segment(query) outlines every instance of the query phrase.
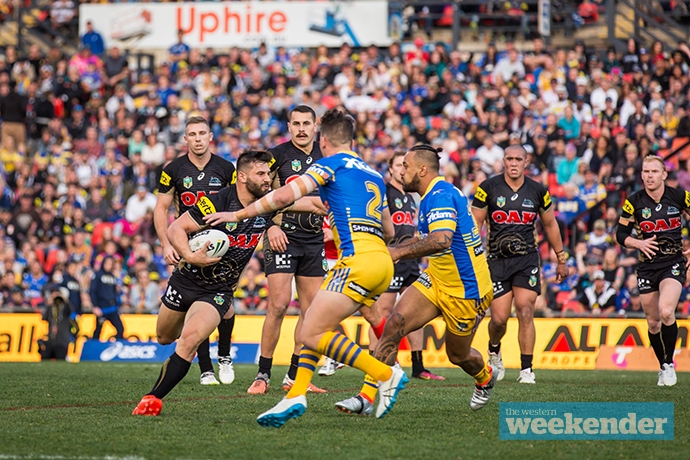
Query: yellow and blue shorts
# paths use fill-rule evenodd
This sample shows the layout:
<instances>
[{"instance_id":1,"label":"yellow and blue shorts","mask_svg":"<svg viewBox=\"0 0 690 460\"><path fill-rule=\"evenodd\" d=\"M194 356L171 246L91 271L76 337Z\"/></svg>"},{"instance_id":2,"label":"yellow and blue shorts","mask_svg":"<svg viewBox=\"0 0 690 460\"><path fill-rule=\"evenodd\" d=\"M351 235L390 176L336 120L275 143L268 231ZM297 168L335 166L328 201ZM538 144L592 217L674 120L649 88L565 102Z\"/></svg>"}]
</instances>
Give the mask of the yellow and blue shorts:
<instances>
[{"instance_id":1,"label":"yellow and blue shorts","mask_svg":"<svg viewBox=\"0 0 690 460\"><path fill-rule=\"evenodd\" d=\"M342 293L359 303L370 306L376 301L380 294L387 290L394 272L394 266L388 250L359 253L339 259L328 273L321 287L324 290Z\"/></svg>"},{"instance_id":2,"label":"yellow and blue shorts","mask_svg":"<svg viewBox=\"0 0 690 460\"><path fill-rule=\"evenodd\" d=\"M422 293L432 303L441 310L446 326L447 331L459 336L469 336L475 332L485 315L486 311L490 306L493 299L493 292L490 288L488 293L482 299L468 299L456 297L449 294L447 288L438 283L434 277L426 270L412 285Z\"/></svg>"}]
</instances>

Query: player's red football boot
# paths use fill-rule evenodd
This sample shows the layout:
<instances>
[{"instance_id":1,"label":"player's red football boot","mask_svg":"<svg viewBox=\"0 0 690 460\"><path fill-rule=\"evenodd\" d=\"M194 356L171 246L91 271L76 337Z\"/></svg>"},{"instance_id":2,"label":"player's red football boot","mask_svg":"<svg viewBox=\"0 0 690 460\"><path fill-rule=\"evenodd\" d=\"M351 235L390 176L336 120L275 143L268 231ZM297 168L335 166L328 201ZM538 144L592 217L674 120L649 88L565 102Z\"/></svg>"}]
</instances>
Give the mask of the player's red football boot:
<instances>
[{"instance_id":1,"label":"player's red football boot","mask_svg":"<svg viewBox=\"0 0 690 460\"><path fill-rule=\"evenodd\" d=\"M162 400L152 395L144 396L132 413L132 415L156 416L160 414L162 407Z\"/></svg>"}]
</instances>

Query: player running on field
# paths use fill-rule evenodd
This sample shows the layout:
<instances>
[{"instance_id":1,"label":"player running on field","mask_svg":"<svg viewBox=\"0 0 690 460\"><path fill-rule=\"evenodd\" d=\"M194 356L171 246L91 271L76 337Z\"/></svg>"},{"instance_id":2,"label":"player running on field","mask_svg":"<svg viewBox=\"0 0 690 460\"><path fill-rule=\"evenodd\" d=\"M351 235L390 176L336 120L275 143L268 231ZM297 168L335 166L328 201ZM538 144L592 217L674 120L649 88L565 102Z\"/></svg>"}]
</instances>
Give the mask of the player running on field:
<instances>
[{"instance_id":1,"label":"player running on field","mask_svg":"<svg viewBox=\"0 0 690 460\"><path fill-rule=\"evenodd\" d=\"M663 159L655 155L649 155L643 159L642 174L644 189L632 194L625 202L616 234L616 238L619 244L625 247L638 249L640 262L637 267L638 287L640 294L640 302L647 318L649 339L660 365L657 386L672 386L676 384L677 379L673 361L678 332L678 328L675 317L675 312L686 279L688 250L683 253L682 220L681 212L690 210L690 192L666 186L667 173ZM634 227L638 236L630 236Z\"/></svg>"},{"instance_id":2,"label":"player running on field","mask_svg":"<svg viewBox=\"0 0 690 460\"><path fill-rule=\"evenodd\" d=\"M374 351L374 357L390 365L395 363L400 341L404 336L422 327L440 314L446 323L445 345L449 360L475 379L476 386L470 401L470 409L477 410L488 404L496 378L495 370L485 364L481 354L470 346L475 333L493 298L491 280L480 236L465 196L455 187L439 176L439 159L436 149L428 145L417 145L404 156L402 180L404 191L417 193L422 197L419 212L419 235L389 249L392 260L409 259L429 256L429 266L422 274L401 296L387 320L382 336Z\"/></svg>"},{"instance_id":3,"label":"player running on field","mask_svg":"<svg viewBox=\"0 0 690 460\"><path fill-rule=\"evenodd\" d=\"M558 257L557 271L557 282L567 279L566 256L549 194L544 186L524 176L527 152L521 145L512 145L505 149L503 161L504 173L486 180L478 187L472 206L472 211L480 232L485 220L487 225L488 262L494 289L494 299L491 306L491 316L489 324L489 363L498 370L497 380L503 380L505 371L500 352L501 340L505 333L513 301L518 319L518 340L521 356L521 369L518 379L520 383L535 383L535 376L532 370L532 362L535 339L535 330L533 317L536 299L541 292L540 259L537 246L536 231L536 220L539 215L548 240Z\"/></svg>"},{"instance_id":4,"label":"player running on field","mask_svg":"<svg viewBox=\"0 0 690 460\"><path fill-rule=\"evenodd\" d=\"M162 405L161 398L167 395L186 375L199 345L205 340L223 319L228 319L235 314L232 306L234 290L266 227L266 220L272 216L248 218L238 223L219 224L212 227L227 234L230 241L230 247L226 254L219 258L210 258L205 254L208 243L198 251L192 252L189 247L188 236L208 226L203 218L218 211L225 212L239 210L249 205L270 191L269 163L272 159L270 152L250 151L239 155L237 166L237 182L214 194L201 198L196 205L172 223L167 233L170 243L181 258L168 283L157 319L157 333L159 344L169 344L177 340L175 351L163 366L159 377L150 393L145 396L134 410L133 415L159 415ZM292 205L292 211L321 212L315 203L320 205L320 201L308 198Z\"/></svg>"},{"instance_id":5,"label":"player running on field","mask_svg":"<svg viewBox=\"0 0 690 460\"><path fill-rule=\"evenodd\" d=\"M168 212L172 203L175 209L175 219L194 207L201 198L216 193L236 181L236 173L233 164L212 153L209 146L213 138L207 119L197 116L187 119L184 138L188 146L188 153L179 157L171 162L163 169L158 189L157 201L154 211L154 223L164 254L165 261L171 265L177 265L180 260L179 255L169 242L166 233L169 225ZM235 374L230 354L231 338L235 320L234 316L229 319L221 321L218 327L218 360L220 381L225 384L234 382ZM201 385L217 385L210 354L210 344L208 338L199 346L197 353L201 372L200 381Z\"/></svg>"},{"instance_id":6,"label":"player running on field","mask_svg":"<svg viewBox=\"0 0 690 460\"><path fill-rule=\"evenodd\" d=\"M388 288L394 269L385 243L394 233L385 194L385 185L380 174L360 159L351 149L354 133L354 119L337 110L330 110L322 117L320 145L324 157L313 164L305 174L241 211L208 217L208 222L235 221L274 211L311 192L318 187L321 197L328 210L329 220L339 254L339 260L330 272L315 297L305 317L301 332L302 351L295 383L285 398L274 407L259 416L257 421L263 426L281 427L287 420L301 415L307 407L306 391L322 354L361 370L375 378L380 384L381 401L377 411L377 417L382 417L392 408L397 394L408 380L403 371L384 364L365 353L347 337L335 331L339 323L364 305L371 306L379 295Z\"/></svg>"}]
</instances>

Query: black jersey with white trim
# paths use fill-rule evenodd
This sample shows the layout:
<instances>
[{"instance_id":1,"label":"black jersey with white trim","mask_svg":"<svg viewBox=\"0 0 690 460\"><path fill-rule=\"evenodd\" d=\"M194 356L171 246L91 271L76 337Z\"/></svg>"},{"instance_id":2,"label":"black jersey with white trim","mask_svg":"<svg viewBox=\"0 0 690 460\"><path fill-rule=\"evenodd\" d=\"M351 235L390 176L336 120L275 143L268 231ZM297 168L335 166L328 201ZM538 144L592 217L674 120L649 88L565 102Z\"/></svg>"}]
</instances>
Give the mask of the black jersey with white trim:
<instances>
[{"instance_id":1,"label":"black jersey with white trim","mask_svg":"<svg viewBox=\"0 0 690 460\"><path fill-rule=\"evenodd\" d=\"M319 146L315 141L310 155L294 145L292 141L287 141L269 150L273 155L275 160L271 165L271 172L276 173L279 180L279 185L283 186L303 174L313 163L322 158L322 153ZM280 228L287 234L302 235L311 237L323 234L323 217L315 214L301 213L283 213ZM311 192L309 196L319 196L318 189Z\"/></svg>"},{"instance_id":2,"label":"black jersey with white trim","mask_svg":"<svg viewBox=\"0 0 690 460\"><path fill-rule=\"evenodd\" d=\"M506 183L504 174L500 174L484 181L477 189L472 206L478 209L487 210L486 220L487 228L487 242L489 257L496 258L505 258L529 254L537 251L536 217L551 208L552 204L548 190L541 184L527 177L519 189L515 191Z\"/></svg>"},{"instance_id":3,"label":"black jersey with white trim","mask_svg":"<svg viewBox=\"0 0 690 460\"><path fill-rule=\"evenodd\" d=\"M415 236L417 228L415 223L417 212L416 204L411 194L400 191L388 182L386 185L386 194L389 208L395 232L393 238L388 245L394 245L399 244Z\"/></svg>"},{"instance_id":4,"label":"black jersey with white trim","mask_svg":"<svg viewBox=\"0 0 690 460\"><path fill-rule=\"evenodd\" d=\"M216 193L236 181L236 170L232 163L214 154L205 166L201 170L189 160L189 154L185 154L172 161L163 169L158 187L158 193L173 195L173 200L176 217L193 208L202 197Z\"/></svg>"},{"instance_id":5,"label":"black jersey with white trim","mask_svg":"<svg viewBox=\"0 0 690 460\"><path fill-rule=\"evenodd\" d=\"M235 223L224 223L211 227L223 232L228 235L230 245L228 250L217 264L206 267L199 267L186 263L183 259L176 269L182 275L191 280L201 287L211 290L222 289L235 289L242 273L252 256L256 247L259 243L267 223L275 214L274 213L245 219L241 222ZM200 198L196 205L189 210L190 217L202 228L207 227L202 217L215 212L226 212L237 211L246 207L239 201L235 183L214 194Z\"/></svg>"},{"instance_id":6,"label":"black jersey with white trim","mask_svg":"<svg viewBox=\"0 0 690 460\"><path fill-rule=\"evenodd\" d=\"M652 259L648 258L643 251L639 251L639 261L645 263L662 262L682 254L683 249L682 242L682 212L690 209L690 192L671 187L665 186L663 195L658 202L651 198L644 189L634 193L625 201L621 218L634 221L638 239L649 239L656 235L656 241L658 245L658 250Z\"/></svg>"}]
</instances>

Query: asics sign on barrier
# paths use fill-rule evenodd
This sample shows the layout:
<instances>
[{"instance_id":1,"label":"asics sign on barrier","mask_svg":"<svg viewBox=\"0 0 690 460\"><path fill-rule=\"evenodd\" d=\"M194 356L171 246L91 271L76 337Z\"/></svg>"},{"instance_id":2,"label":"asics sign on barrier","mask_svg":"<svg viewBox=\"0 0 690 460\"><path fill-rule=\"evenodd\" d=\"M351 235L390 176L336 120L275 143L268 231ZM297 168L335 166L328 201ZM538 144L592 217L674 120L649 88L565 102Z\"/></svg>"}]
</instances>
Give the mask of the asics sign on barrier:
<instances>
[{"instance_id":1,"label":"asics sign on barrier","mask_svg":"<svg viewBox=\"0 0 690 460\"><path fill-rule=\"evenodd\" d=\"M95 340L89 340L84 343L80 361L123 362L165 362L175 350L175 344L163 345L153 342L131 342L125 341L103 342ZM234 362L240 364L254 364L258 352L259 344L233 343L231 349L231 357ZM212 359L217 359L217 342L210 346L210 355Z\"/></svg>"}]
</instances>

